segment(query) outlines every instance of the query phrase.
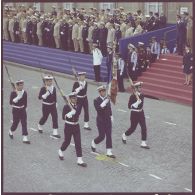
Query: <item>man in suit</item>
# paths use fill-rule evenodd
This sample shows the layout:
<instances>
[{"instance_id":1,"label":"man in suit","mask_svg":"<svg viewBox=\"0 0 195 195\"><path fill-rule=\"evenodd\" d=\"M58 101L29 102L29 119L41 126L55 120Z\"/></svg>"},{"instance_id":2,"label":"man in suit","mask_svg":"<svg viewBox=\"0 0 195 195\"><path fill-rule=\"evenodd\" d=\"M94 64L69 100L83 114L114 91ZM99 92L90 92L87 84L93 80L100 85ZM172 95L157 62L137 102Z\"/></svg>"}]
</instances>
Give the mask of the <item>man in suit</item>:
<instances>
[{"instance_id":1,"label":"man in suit","mask_svg":"<svg viewBox=\"0 0 195 195\"><path fill-rule=\"evenodd\" d=\"M38 127L39 133L43 133L43 126L47 120L49 115L50 114L51 114L53 126L53 132L52 136L58 138L60 138L60 136L58 133L58 122L57 105L57 100L56 89L53 85L52 83L53 77L49 75L48 75L43 78L45 86L43 86L40 90L38 98L41 100L42 100L42 116L38 124Z\"/></svg>"},{"instance_id":2,"label":"man in suit","mask_svg":"<svg viewBox=\"0 0 195 195\"><path fill-rule=\"evenodd\" d=\"M78 52L79 47L78 38L78 31L79 27L78 24L77 19L74 19L72 30L72 38L74 45L74 51L77 52Z\"/></svg>"},{"instance_id":3,"label":"man in suit","mask_svg":"<svg viewBox=\"0 0 195 195\"><path fill-rule=\"evenodd\" d=\"M19 21L17 17L18 16L14 16L14 24L13 28L14 34L14 42L19 43L20 41L20 34Z\"/></svg>"},{"instance_id":4,"label":"man in suit","mask_svg":"<svg viewBox=\"0 0 195 195\"><path fill-rule=\"evenodd\" d=\"M122 135L122 141L125 145L126 144L127 138L127 136L130 136L135 130L138 124L140 124L141 128L141 148L147 149L151 149L150 148L146 143L147 135L147 130L146 125L144 112L143 108L144 100L144 96L141 92L141 86L142 82L137 82L134 86L136 90L135 93L130 96L128 104L128 107L131 111L130 121L131 125L129 129L124 133Z\"/></svg>"},{"instance_id":5,"label":"man in suit","mask_svg":"<svg viewBox=\"0 0 195 195\"><path fill-rule=\"evenodd\" d=\"M97 43L99 46L99 30L98 25L95 21L94 23L94 28L92 34L92 39L93 43Z\"/></svg>"},{"instance_id":6,"label":"man in suit","mask_svg":"<svg viewBox=\"0 0 195 195\"><path fill-rule=\"evenodd\" d=\"M62 20L55 19L55 22L53 35L55 42L56 48L59 49L60 47L60 27Z\"/></svg>"},{"instance_id":7,"label":"man in suit","mask_svg":"<svg viewBox=\"0 0 195 195\"><path fill-rule=\"evenodd\" d=\"M91 20L89 23L88 36L86 40L88 41L89 49L90 54L92 54L93 46L93 41L92 37L94 28L93 22Z\"/></svg>"},{"instance_id":8,"label":"man in suit","mask_svg":"<svg viewBox=\"0 0 195 195\"><path fill-rule=\"evenodd\" d=\"M69 25L66 21L66 19L60 20L61 24L60 25L60 38L61 48L64 50L68 50L69 48L68 41L69 39L69 43L72 38L73 37L68 37L70 36L69 33ZM71 31L70 35L72 33Z\"/></svg>"},{"instance_id":9,"label":"man in suit","mask_svg":"<svg viewBox=\"0 0 195 195\"><path fill-rule=\"evenodd\" d=\"M182 20L180 15L177 15L177 27L176 25L177 32L176 37L177 45L178 55L183 55L184 48L186 41L186 26L184 22Z\"/></svg>"},{"instance_id":10,"label":"man in suit","mask_svg":"<svg viewBox=\"0 0 195 195\"><path fill-rule=\"evenodd\" d=\"M106 97L106 88L105 86L101 86L97 88L99 95L94 101L94 105L97 112L96 124L97 126L99 135L94 139L93 139L91 144L91 148L93 152L96 152L96 145L103 141L106 136L106 155L111 158L116 158L115 155L112 154L112 126L113 118L112 114L111 105L110 101L108 97Z\"/></svg>"},{"instance_id":11,"label":"man in suit","mask_svg":"<svg viewBox=\"0 0 195 195\"><path fill-rule=\"evenodd\" d=\"M14 19L12 13L9 18L8 29L10 36L12 42L14 42L15 38L14 40Z\"/></svg>"},{"instance_id":12,"label":"man in suit","mask_svg":"<svg viewBox=\"0 0 195 195\"><path fill-rule=\"evenodd\" d=\"M111 46L112 48L113 46L113 45L115 38L115 30L113 26L113 22L112 24L111 22L108 28L107 41L107 45Z\"/></svg>"},{"instance_id":13,"label":"man in suit","mask_svg":"<svg viewBox=\"0 0 195 195\"><path fill-rule=\"evenodd\" d=\"M104 22L100 22L99 37L99 46L103 56L106 56L107 54L106 47L106 43L108 31L106 27L105 29L105 25Z\"/></svg>"},{"instance_id":14,"label":"man in suit","mask_svg":"<svg viewBox=\"0 0 195 195\"><path fill-rule=\"evenodd\" d=\"M11 127L9 131L9 136L12 140L13 138L13 132L16 130L19 123L21 121L22 128L23 142L23 143L28 144L30 144L30 141L28 140L27 121L27 115L26 111L27 105L27 92L23 89L24 87L24 81L22 80L18 80L15 84L16 90L12 91L10 95L10 105L12 106L13 122Z\"/></svg>"},{"instance_id":15,"label":"man in suit","mask_svg":"<svg viewBox=\"0 0 195 195\"><path fill-rule=\"evenodd\" d=\"M79 47L81 53L84 53L83 39L82 35L83 25L83 21L81 20L79 20L78 26L79 24L78 29L78 34L77 38Z\"/></svg>"},{"instance_id":16,"label":"man in suit","mask_svg":"<svg viewBox=\"0 0 195 195\"><path fill-rule=\"evenodd\" d=\"M70 105L66 104L63 109L62 118L64 121L65 119L64 134L64 141L61 146L61 147L58 151L58 153L60 160L64 160L63 150L64 152L70 144L72 136L73 136L75 144L76 153L77 157L77 164L82 167L87 167L87 164L83 162L82 156L81 137L79 122L79 118L80 112L78 108L77 102L77 98L75 93L71 93L70 95L69 93Z\"/></svg>"},{"instance_id":17,"label":"man in suit","mask_svg":"<svg viewBox=\"0 0 195 195\"><path fill-rule=\"evenodd\" d=\"M43 37L42 32L42 26L44 18L42 17L41 16L37 24L37 33L38 41L38 45L41 46L43 45L43 42L42 35Z\"/></svg>"},{"instance_id":18,"label":"man in suit","mask_svg":"<svg viewBox=\"0 0 195 195\"><path fill-rule=\"evenodd\" d=\"M146 30L148 31L152 31L153 29L153 24L155 20L155 17L153 16L153 12L149 12L149 18L146 22Z\"/></svg>"},{"instance_id":19,"label":"man in suit","mask_svg":"<svg viewBox=\"0 0 195 195\"><path fill-rule=\"evenodd\" d=\"M88 35L88 28L87 21L84 21L83 26L82 33L83 45L84 49L84 53L88 54L89 52L89 46L87 41Z\"/></svg>"},{"instance_id":20,"label":"man in suit","mask_svg":"<svg viewBox=\"0 0 195 195\"><path fill-rule=\"evenodd\" d=\"M38 45L38 41L37 30L37 18L34 16L32 19L32 42L34 45Z\"/></svg>"}]
</instances>

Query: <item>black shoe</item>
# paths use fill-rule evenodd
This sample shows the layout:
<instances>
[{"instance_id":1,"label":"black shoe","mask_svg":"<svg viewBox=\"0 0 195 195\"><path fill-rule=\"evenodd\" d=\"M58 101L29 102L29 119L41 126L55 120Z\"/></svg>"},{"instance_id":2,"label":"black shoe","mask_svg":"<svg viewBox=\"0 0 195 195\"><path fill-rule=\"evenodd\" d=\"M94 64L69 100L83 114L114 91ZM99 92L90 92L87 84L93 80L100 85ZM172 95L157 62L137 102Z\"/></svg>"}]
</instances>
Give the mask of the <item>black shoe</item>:
<instances>
[{"instance_id":1,"label":"black shoe","mask_svg":"<svg viewBox=\"0 0 195 195\"><path fill-rule=\"evenodd\" d=\"M83 167L87 167L87 164L85 163L76 163L80 166Z\"/></svg>"},{"instance_id":2,"label":"black shoe","mask_svg":"<svg viewBox=\"0 0 195 195\"><path fill-rule=\"evenodd\" d=\"M147 149L151 149L150 148L149 146L141 146L141 148Z\"/></svg>"},{"instance_id":3,"label":"black shoe","mask_svg":"<svg viewBox=\"0 0 195 195\"><path fill-rule=\"evenodd\" d=\"M60 161L61 160L64 160L64 157L63 156L59 156Z\"/></svg>"},{"instance_id":4,"label":"black shoe","mask_svg":"<svg viewBox=\"0 0 195 195\"><path fill-rule=\"evenodd\" d=\"M30 144L30 141L23 141L23 143L28 144Z\"/></svg>"},{"instance_id":5,"label":"black shoe","mask_svg":"<svg viewBox=\"0 0 195 195\"><path fill-rule=\"evenodd\" d=\"M9 136L12 140L13 138L13 134L12 136L9 132Z\"/></svg>"},{"instance_id":6,"label":"black shoe","mask_svg":"<svg viewBox=\"0 0 195 195\"><path fill-rule=\"evenodd\" d=\"M91 130L91 128L89 127L84 127L85 130Z\"/></svg>"},{"instance_id":7,"label":"black shoe","mask_svg":"<svg viewBox=\"0 0 195 195\"><path fill-rule=\"evenodd\" d=\"M42 135L43 132L44 131L39 129L39 131L38 129L39 133L41 133Z\"/></svg>"},{"instance_id":8,"label":"black shoe","mask_svg":"<svg viewBox=\"0 0 195 195\"><path fill-rule=\"evenodd\" d=\"M114 158L115 160L116 156L112 154L113 155L106 155L107 157Z\"/></svg>"},{"instance_id":9,"label":"black shoe","mask_svg":"<svg viewBox=\"0 0 195 195\"><path fill-rule=\"evenodd\" d=\"M122 140L123 144L126 144L126 139L125 141L122 137Z\"/></svg>"},{"instance_id":10,"label":"black shoe","mask_svg":"<svg viewBox=\"0 0 195 195\"><path fill-rule=\"evenodd\" d=\"M91 146L92 151L95 152L96 152L96 148L95 148Z\"/></svg>"},{"instance_id":11,"label":"black shoe","mask_svg":"<svg viewBox=\"0 0 195 195\"><path fill-rule=\"evenodd\" d=\"M61 136L59 135L50 135L53 137L57 138L61 138Z\"/></svg>"}]
</instances>

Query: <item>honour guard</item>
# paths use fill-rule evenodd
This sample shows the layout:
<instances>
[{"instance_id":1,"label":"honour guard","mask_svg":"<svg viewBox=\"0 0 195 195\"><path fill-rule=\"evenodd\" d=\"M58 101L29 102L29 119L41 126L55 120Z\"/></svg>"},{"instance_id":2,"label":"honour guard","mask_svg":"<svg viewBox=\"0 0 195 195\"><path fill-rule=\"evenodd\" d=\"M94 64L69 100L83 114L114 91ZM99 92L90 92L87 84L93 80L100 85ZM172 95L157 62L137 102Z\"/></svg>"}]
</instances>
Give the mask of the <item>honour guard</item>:
<instances>
[{"instance_id":1,"label":"honour guard","mask_svg":"<svg viewBox=\"0 0 195 195\"><path fill-rule=\"evenodd\" d=\"M131 120L131 125L129 129L124 133L122 135L122 141L125 145L126 144L127 136L131 135L135 130L138 124L140 124L141 128L141 135L142 137L141 148L150 149L148 145L146 144L147 134L147 130L146 125L144 112L143 108L144 100L144 96L141 92L141 86L142 82L137 82L134 86L138 97L140 98L138 99L137 99L135 94L132 94L129 99L128 106L128 107L131 111L130 122Z\"/></svg>"},{"instance_id":2,"label":"honour guard","mask_svg":"<svg viewBox=\"0 0 195 195\"><path fill-rule=\"evenodd\" d=\"M142 76L141 75L144 70L145 72L147 67L146 59L147 55L146 50L144 46L144 43L140 42L138 42L138 76Z\"/></svg>"},{"instance_id":3,"label":"honour guard","mask_svg":"<svg viewBox=\"0 0 195 195\"><path fill-rule=\"evenodd\" d=\"M13 132L16 130L19 123L21 121L22 128L23 142L23 143L30 144L30 142L27 137L28 133L27 128L27 115L26 111L27 103L27 92L23 89L24 85L24 81L22 80L17 80L15 84L16 90L12 92L11 91L10 100L10 105L12 105L13 122L11 127L9 131L9 135L12 140L13 138Z\"/></svg>"},{"instance_id":4,"label":"honour guard","mask_svg":"<svg viewBox=\"0 0 195 195\"><path fill-rule=\"evenodd\" d=\"M106 135L106 147L107 151L106 153L108 157L112 158L116 158L115 155L112 154L112 136L111 138L112 130L112 125L113 119L110 101L109 98L106 97L106 88L105 86L101 86L97 88L97 89L99 93L99 97L97 97L94 101L94 105L97 112L97 115L96 122L99 134L93 141L92 139L91 148L93 152L96 152L96 145L103 141Z\"/></svg>"},{"instance_id":5,"label":"honour guard","mask_svg":"<svg viewBox=\"0 0 195 195\"><path fill-rule=\"evenodd\" d=\"M151 51L152 57L152 63L155 62L156 59L159 59L160 55L160 44L156 41L156 37L152 37Z\"/></svg>"},{"instance_id":6,"label":"honour guard","mask_svg":"<svg viewBox=\"0 0 195 195\"><path fill-rule=\"evenodd\" d=\"M117 66L117 72L118 88L119 92L125 92L123 80L124 74L124 68L125 64L123 59L121 58L121 54L119 53L116 54Z\"/></svg>"},{"instance_id":7,"label":"honour guard","mask_svg":"<svg viewBox=\"0 0 195 195\"><path fill-rule=\"evenodd\" d=\"M40 92L39 93L39 99L42 100L42 114L43 114L39 122L38 127L39 133L43 133L43 128L42 126L44 125L48 118L48 117L50 113L52 117L53 129L53 137L60 138L60 136L58 133L58 117L57 110L56 105L57 107L57 102L56 89L52 84L53 77L49 75L47 76L45 76L44 79L45 86L41 88Z\"/></svg>"},{"instance_id":8,"label":"honour guard","mask_svg":"<svg viewBox=\"0 0 195 195\"><path fill-rule=\"evenodd\" d=\"M74 83L72 91L73 93L74 91L77 95L77 102L79 115L81 112L83 106L84 112L84 129L89 130L91 130L91 128L90 128L88 123L89 121L89 110L88 106L87 89L87 83L85 79L86 72L78 72L79 77L78 81Z\"/></svg>"},{"instance_id":9,"label":"honour guard","mask_svg":"<svg viewBox=\"0 0 195 195\"><path fill-rule=\"evenodd\" d=\"M81 138L79 122L79 116L80 112L77 105L77 98L75 93L71 93L70 95L69 93L70 105L73 107L72 111L69 105L65 105L63 109L62 117L65 121L64 136L64 141L59 150L58 153L60 160L64 160L63 150L64 151L65 151L69 145L71 141L71 137L73 136L75 144L76 153L77 157L78 158L77 163L79 166L86 167L87 165L87 164L83 162L82 157Z\"/></svg>"}]
</instances>

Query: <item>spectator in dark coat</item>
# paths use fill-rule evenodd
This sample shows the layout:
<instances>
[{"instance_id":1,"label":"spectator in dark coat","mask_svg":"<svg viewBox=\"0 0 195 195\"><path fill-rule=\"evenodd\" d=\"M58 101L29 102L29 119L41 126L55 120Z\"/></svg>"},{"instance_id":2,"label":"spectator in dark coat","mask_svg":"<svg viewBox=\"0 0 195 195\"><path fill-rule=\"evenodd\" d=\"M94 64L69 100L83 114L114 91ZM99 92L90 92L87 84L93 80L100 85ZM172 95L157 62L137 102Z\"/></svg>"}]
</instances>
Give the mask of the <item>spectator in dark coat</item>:
<instances>
[{"instance_id":1,"label":"spectator in dark coat","mask_svg":"<svg viewBox=\"0 0 195 195\"><path fill-rule=\"evenodd\" d=\"M15 15L14 18L14 24L13 28L14 34L14 42L19 43L20 42L19 31L19 24L18 19Z\"/></svg>"},{"instance_id":2,"label":"spectator in dark coat","mask_svg":"<svg viewBox=\"0 0 195 195\"><path fill-rule=\"evenodd\" d=\"M82 31L82 37L83 41L84 53L88 54L89 52L89 48L87 40L86 40L88 36L88 28L87 23L88 22L84 21Z\"/></svg>"},{"instance_id":3,"label":"spectator in dark coat","mask_svg":"<svg viewBox=\"0 0 195 195\"><path fill-rule=\"evenodd\" d=\"M155 20L155 17L153 16L153 12L149 12L149 14L150 18L147 20L146 25L146 29L147 31L151 31L153 28L153 24Z\"/></svg>"},{"instance_id":4,"label":"spectator in dark coat","mask_svg":"<svg viewBox=\"0 0 195 195\"><path fill-rule=\"evenodd\" d=\"M192 80L193 63L193 53L192 55L191 50L190 48L186 46L185 49L185 53L183 59L183 72L185 75L185 80L184 85L188 85L187 86L191 84Z\"/></svg>"},{"instance_id":5,"label":"spectator in dark coat","mask_svg":"<svg viewBox=\"0 0 195 195\"><path fill-rule=\"evenodd\" d=\"M103 56L106 56L107 54L107 48L106 44L107 38L108 30L109 29L105 28L105 26L104 22L102 22L100 23L99 36L99 43L100 49L102 53Z\"/></svg>"},{"instance_id":6,"label":"spectator in dark coat","mask_svg":"<svg viewBox=\"0 0 195 195\"><path fill-rule=\"evenodd\" d=\"M60 33L61 47L63 50L68 50L68 42L69 36L68 32L69 30L69 26L67 22L65 21L67 20L63 20L60 26Z\"/></svg>"},{"instance_id":7,"label":"spectator in dark coat","mask_svg":"<svg viewBox=\"0 0 195 195\"><path fill-rule=\"evenodd\" d=\"M99 29L96 22L95 24L94 22L94 29L92 33L92 37L93 43L98 43L99 46Z\"/></svg>"},{"instance_id":8,"label":"spectator in dark coat","mask_svg":"<svg viewBox=\"0 0 195 195\"><path fill-rule=\"evenodd\" d=\"M38 45L38 41L37 30L37 24L36 17L33 17L32 20L32 44L37 45Z\"/></svg>"},{"instance_id":9,"label":"spectator in dark coat","mask_svg":"<svg viewBox=\"0 0 195 195\"><path fill-rule=\"evenodd\" d=\"M162 13L161 12L160 19L160 28L165 28L167 23L167 19L165 15Z\"/></svg>"},{"instance_id":10,"label":"spectator in dark coat","mask_svg":"<svg viewBox=\"0 0 195 195\"><path fill-rule=\"evenodd\" d=\"M30 19L27 21L26 30L27 38L27 42L28 44L32 44L32 21Z\"/></svg>"}]
</instances>

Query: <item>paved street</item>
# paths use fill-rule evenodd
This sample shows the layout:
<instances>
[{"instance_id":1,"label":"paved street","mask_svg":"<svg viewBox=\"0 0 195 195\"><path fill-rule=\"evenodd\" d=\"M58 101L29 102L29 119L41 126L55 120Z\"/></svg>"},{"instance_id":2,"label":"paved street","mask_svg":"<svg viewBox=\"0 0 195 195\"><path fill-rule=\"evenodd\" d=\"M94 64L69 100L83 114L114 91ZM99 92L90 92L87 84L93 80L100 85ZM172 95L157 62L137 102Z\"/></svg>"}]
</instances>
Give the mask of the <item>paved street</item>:
<instances>
[{"instance_id":1,"label":"paved street","mask_svg":"<svg viewBox=\"0 0 195 195\"><path fill-rule=\"evenodd\" d=\"M9 98L11 87L5 69L3 73L3 169L4 180L3 183L4 192L189 192L192 188L192 108L188 106L168 102L145 98L145 104L144 106L148 131L148 143L151 149L147 150L140 148L141 136L140 127L128 138L126 146L121 142L121 134L130 126L127 104L129 97L129 93L119 93L117 97L117 104L112 106L114 119L113 130L113 152L117 157L116 161L105 158L105 141L98 145L97 149L102 155L93 154L90 148L91 140L97 136L96 119L96 113L93 104L93 99L97 97L97 86L90 84L88 86L88 95L90 110L90 125L93 131L87 131L83 129L83 113L81 114L80 119L83 154L83 159L88 165L87 169L77 166L76 161L77 160L73 140L71 145L64 153L65 160L60 162L57 152L63 141L63 129L64 123L61 117L62 110L64 103L58 92L58 103L59 131L62 137L59 141L50 137L52 132L50 116L44 127L44 134L39 134L36 130L37 124L41 116L41 102L38 98L39 89L42 85L41 74L37 71L15 66L7 65L8 69L14 80L21 79L25 80L25 88L28 94L28 128L31 145L22 144L21 128L20 124L16 131L13 140L9 139L8 132L12 121L11 109L9 102ZM71 91L74 80L57 76L56 78L63 91L67 94Z\"/></svg>"}]
</instances>

